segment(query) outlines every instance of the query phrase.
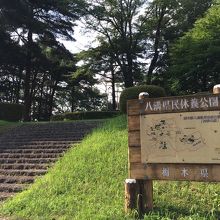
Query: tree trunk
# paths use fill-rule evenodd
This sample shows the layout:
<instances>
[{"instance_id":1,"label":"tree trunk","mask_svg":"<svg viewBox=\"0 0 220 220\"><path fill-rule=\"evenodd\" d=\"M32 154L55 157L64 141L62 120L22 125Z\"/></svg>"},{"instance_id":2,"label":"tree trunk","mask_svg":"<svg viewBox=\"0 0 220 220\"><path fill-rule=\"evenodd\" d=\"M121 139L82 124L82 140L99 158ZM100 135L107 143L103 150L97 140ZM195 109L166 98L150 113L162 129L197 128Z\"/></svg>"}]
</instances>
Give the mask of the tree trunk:
<instances>
[{"instance_id":1,"label":"tree trunk","mask_svg":"<svg viewBox=\"0 0 220 220\"><path fill-rule=\"evenodd\" d=\"M134 85L133 79L127 71L123 74L124 76L124 82L125 88L133 87Z\"/></svg>"},{"instance_id":2,"label":"tree trunk","mask_svg":"<svg viewBox=\"0 0 220 220\"><path fill-rule=\"evenodd\" d=\"M36 90L37 80L37 74L38 76L37 70L34 74L33 78L31 79L30 92L30 97L34 97L35 96L34 91Z\"/></svg>"},{"instance_id":3,"label":"tree trunk","mask_svg":"<svg viewBox=\"0 0 220 220\"><path fill-rule=\"evenodd\" d=\"M130 63L128 66L124 66L123 70L124 80L125 88L133 87L134 85L133 79L132 66L131 68Z\"/></svg>"},{"instance_id":4,"label":"tree trunk","mask_svg":"<svg viewBox=\"0 0 220 220\"><path fill-rule=\"evenodd\" d=\"M127 76L125 86L126 88L131 87L135 86L134 85L133 72L133 62L131 52L129 52L131 51L127 52L127 63L128 63L126 68L126 72Z\"/></svg>"},{"instance_id":5,"label":"tree trunk","mask_svg":"<svg viewBox=\"0 0 220 220\"><path fill-rule=\"evenodd\" d=\"M110 66L111 64L111 80L112 94L112 110L116 110L116 101L115 86L115 80L114 69L112 61L111 62Z\"/></svg>"},{"instance_id":6,"label":"tree trunk","mask_svg":"<svg viewBox=\"0 0 220 220\"><path fill-rule=\"evenodd\" d=\"M31 79L30 98L31 96L31 107L32 117L32 121L34 118L34 120L38 118L37 113L37 101L35 97L37 96L37 79L38 73L36 70L33 75L33 71L32 73L33 77Z\"/></svg>"},{"instance_id":7,"label":"tree trunk","mask_svg":"<svg viewBox=\"0 0 220 220\"><path fill-rule=\"evenodd\" d=\"M28 32L27 52L26 63L26 71L24 85L24 106L25 104L24 113L24 121L30 121L31 119L31 97L30 92L31 74L31 65L32 51L33 35L31 28Z\"/></svg>"},{"instance_id":8,"label":"tree trunk","mask_svg":"<svg viewBox=\"0 0 220 220\"><path fill-rule=\"evenodd\" d=\"M53 107L53 103L54 97L57 87L58 82L55 82L53 87L52 90L49 101L48 106L49 104L48 113L48 119L49 121L52 115Z\"/></svg>"},{"instance_id":9,"label":"tree trunk","mask_svg":"<svg viewBox=\"0 0 220 220\"><path fill-rule=\"evenodd\" d=\"M147 78L147 84L151 84L152 80L153 70L155 69L156 65L159 55L159 46L161 34L161 29L163 18L164 18L165 10L166 9L162 8L160 13L158 21L157 28L155 36L154 47L154 54L153 58L149 67Z\"/></svg>"},{"instance_id":10,"label":"tree trunk","mask_svg":"<svg viewBox=\"0 0 220 220\"><path fill-rule=\"evenodd\" d=\"M113 56L120 68L122 73L124 82L125 88L133 87L134 85L133 77L132 64L132 59L129 63L129 69L124 62L122 64L122 62L117 54L114 54Z\"/></svg>"},{"instance_id":11,"label":"tree trunk","mask_svg":"<svg viewBox=\"0 0 220 220\"><path fill-rule=\"evenodd\" d=\"M46 73L43 74L43 79L41 83L40 90L40 97L38 105L38 113L37 116L38 114L37 119L39 122L41 119L42 109L43 95L44 90L44 86L46 79Z\"/></svg>"},{"instance_id":12,"label":"tree trunk","mask_svg":"<svg viewBox=\"0 0 220 220\"><path fill-rule=\"evenodd\" d=\"M16 89L16 102L18 105L20 98L20 94L21 86L22 76L23 68L21 67L19 67L18 81Z\"/></svg>"},{"instance_id":13,"label":"tree trunk","mask_svg":"<svg viewBox=\"0 0 220 220\"><path fill-rule=\"evenodd\" d=\"M74 103L75 105L74 101L73 96L74 98L75 89L73 85L70 92L70 94L71 98L70 96L71 108L71 112L74 112L75 108Z\"/></svg>"}]
</instances>

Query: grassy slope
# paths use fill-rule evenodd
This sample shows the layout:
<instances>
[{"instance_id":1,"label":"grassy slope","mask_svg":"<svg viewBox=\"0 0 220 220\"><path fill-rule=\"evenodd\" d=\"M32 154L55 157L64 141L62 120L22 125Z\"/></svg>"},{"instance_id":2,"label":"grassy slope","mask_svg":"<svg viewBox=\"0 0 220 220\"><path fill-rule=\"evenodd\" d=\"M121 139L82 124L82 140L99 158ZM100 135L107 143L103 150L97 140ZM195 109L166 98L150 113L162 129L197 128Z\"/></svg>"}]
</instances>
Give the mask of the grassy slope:
<instances>
[{"instance_id":1,"label":"grassy slope","mask_svg":"<svg viewBox=\"0 0 220 220\"><path fill-rule=\"evenodd\" d=\"M109 219L117 219L118 216L123 216L123 182L126 177L127 167L127 150L126 123L124 118L118 118L100 130L95 132L84 140L80 146L72 149L68 152L44 178L40 179L27 191L19 195L14 199L6 203L4 207L1 207L1 212L8 213L12 213L18 216L24 216L31 219L81 219L103 219L104 216L109 216ZM117 123L116 128L114 123Z\"/></svg>"},{"instance_id":2,"label":"grassy slope","mask_svg":"<svg viewBox=\"0 0 220 220\"><path fill-rule=\"evenodd\" d=\"M21 123L15 122L11 122L0 120L0 134L15 126L19 125Z\"/></svg>"},{"instance_id":3,"label":"grassy slope","mask_svg":"<svg viewBox=\"0 0 220 220\"><path fill-rule=\"evenodd\" d=\"M40 219L44 220L48 219L87 220L97 220L101 219L116 220L129 218L124 215L124 180L127 176L127 134L125 118L120 117L110 121L101 129L96 130L93 134L88 137L76 148L71 149L49 172L46 176L40 179L28 190L20 194L10 201L7 201L0 209L0 213L6 215L11 214L19 219ZM157 220L179 219L180 220L204 220L211 219L215 220L219 219L220 193L220 184L193 183L185 182L154 182L154 192L155 210L144 217L144 219Z\"/></svg>"}]
</instances>

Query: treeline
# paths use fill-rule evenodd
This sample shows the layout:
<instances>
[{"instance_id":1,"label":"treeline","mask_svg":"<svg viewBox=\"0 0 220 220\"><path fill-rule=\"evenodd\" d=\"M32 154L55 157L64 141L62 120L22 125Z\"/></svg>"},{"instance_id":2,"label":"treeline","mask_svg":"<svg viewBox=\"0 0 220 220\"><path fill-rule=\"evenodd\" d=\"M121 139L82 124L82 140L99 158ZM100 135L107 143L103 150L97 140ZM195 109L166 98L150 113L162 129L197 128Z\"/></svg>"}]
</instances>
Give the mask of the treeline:
<instances>
[{"instance_id":1,"label":"treeline","mask_svg":"<svg viewBox=\"0 0 220 220\"><path fill-rule=\"evenodd\" d=\"M94 83L90 76L85 76L72 80L72 75L76 69L76 58L57 40L60 38L69 40L73 40L74 22L84 14L85 2L81 1L62 1L46 0L42 1L34 0L26 0L6 1L2 0L0 3L1 14L0 12L0 40L1 44L0 51L0 81L1 101L4 102L18 103L22 102L25 106L25 111L24 120L28 121L31 119L46 120L50 118L53 108L60 110L68 105L64 104L67 102L71 105L73 111L77 106L76 101L79 94L79 90L81 90L80 94L82 99L87 99L87 105L90 105L89 99L96 100L100 102L100 97L92 87ZM83 86L79 85L80 81L83 81ZM80 88L75 89L75 85Z\"/></svg>"},{"instance_id":2,"label":"treeline","mask_svg":"<svg viewBox=\"0 0 220 220\"><path fill-rule=\"evenodd\" d=\"M20 0L12 1L0 0L0 102L22 103L26 106L24 118L27 122L32 119L45 120L49 119L54 111L61 112L68 110L99 110L107 106L107 101L94 86L101 79L111 83L112 93L112 101L111 108L116 110L115 91L115 83L121 83L126 87L143 84L154 84L159 85L167 89L169 93L192 92L199 91L199 87L195 90L192 89L194 83L188 78L198 74L197 81L201 79L206 86L201 87L201 90L207 89L215 81L219 79L218 65L214 70L215 80L210 75L204 83L203 76L206 72L201 73L203 62L199 63L195 62L199 69L191 71L187 58L193 53L188 54L187 42L185 33L190 32L186 36L195 35L193 30L202 31L197 28L192 29L196 21L205 16L209 8L218 8L218 3L211 0L155 0L151 1L143 0L100 0L96 1L70 0ZM83 22L86 29L96 33L98 46L76 54L72 54L60 43L59 39L73 40L74 27L79 19ZM206 58L212 66L212 57L207 54ZM184 64L180 61L184 53ZM196 26L201 26L201 22L197 22ZM189 66L188 71L183 65ZM76 65L80 60L81 66ZM215 16L219 19L217 11ZM207 28L207 33L211 32ZM219 55L218 51L214 52Z\"/></svg>"}]
</instances>

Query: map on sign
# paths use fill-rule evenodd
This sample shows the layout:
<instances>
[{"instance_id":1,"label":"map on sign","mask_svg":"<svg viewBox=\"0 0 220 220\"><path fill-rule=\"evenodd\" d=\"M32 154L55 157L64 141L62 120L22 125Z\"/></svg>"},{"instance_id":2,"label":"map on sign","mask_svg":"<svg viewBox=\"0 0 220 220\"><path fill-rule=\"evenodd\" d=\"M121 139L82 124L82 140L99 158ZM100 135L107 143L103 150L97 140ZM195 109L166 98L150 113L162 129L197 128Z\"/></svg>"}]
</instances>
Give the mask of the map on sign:
<instances>
[{"instance_id":1,"label":"map on sign","mask_svg":"<svg viewBox=\"0 0 220 220\"><path fill-rule=\"evenodd\" d=\"M141 158L143 163L220 163L220 111L202 111L200 112L188 112L180 113L158 114L141 115Z\"/></svg>"}]
</instances>

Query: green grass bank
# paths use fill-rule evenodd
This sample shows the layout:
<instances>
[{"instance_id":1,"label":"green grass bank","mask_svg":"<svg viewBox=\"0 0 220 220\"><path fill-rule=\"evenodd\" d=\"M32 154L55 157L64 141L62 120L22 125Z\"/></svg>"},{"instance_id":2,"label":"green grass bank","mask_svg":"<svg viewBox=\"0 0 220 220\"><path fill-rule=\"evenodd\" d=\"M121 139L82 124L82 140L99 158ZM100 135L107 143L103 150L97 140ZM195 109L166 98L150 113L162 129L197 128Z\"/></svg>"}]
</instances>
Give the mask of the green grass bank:
<instances>
[{"instance_id":1,"label":"green grass bank","mask_svg":"<svg viewBox=\"0 0 220 220\"><path fill-rule=\"evenodd\" d=\"M2 120L0 120L0 134L7 131L8 130L12 128L21 124L22 123L16 122L10 122Z\"/></svg>"},{"instance_id":2,"label":"green grass bank","mask_svg":"<svg viewBox=\"0 0 220 220\"><path fill-rule=\"evenodd\" d=\"M0 216L12 216L12 219L49 220L110 220L135 219L135 216L125 216L124 211L124 181L127 177L127 137L126 118L121 116L107 121L101 128L97 129L91 134L78 146L69 150L44 177L38 179L31 187L0 206ZM147 220L216 220L220 219L220 184L197 183L187 182L176 182L154 181L154 197L155 209L143 218Z\"/></svg>"}]
</instances>

